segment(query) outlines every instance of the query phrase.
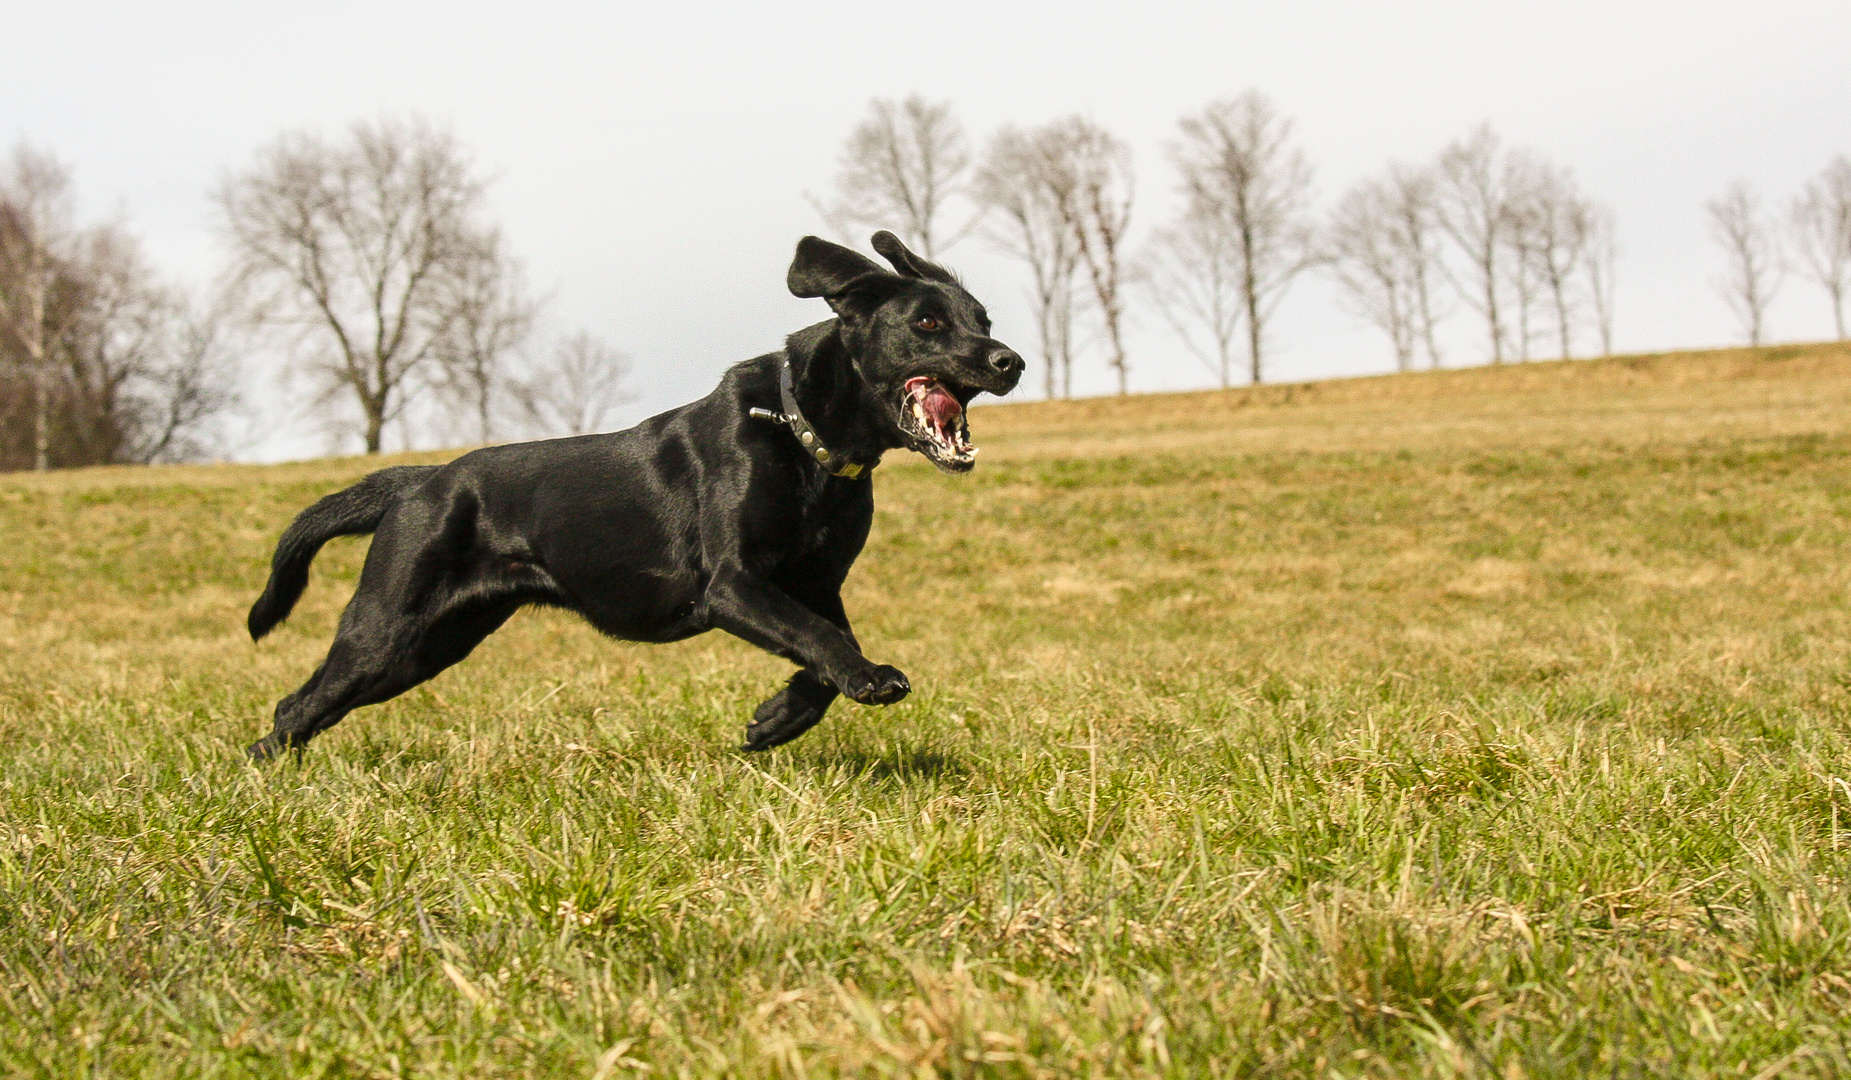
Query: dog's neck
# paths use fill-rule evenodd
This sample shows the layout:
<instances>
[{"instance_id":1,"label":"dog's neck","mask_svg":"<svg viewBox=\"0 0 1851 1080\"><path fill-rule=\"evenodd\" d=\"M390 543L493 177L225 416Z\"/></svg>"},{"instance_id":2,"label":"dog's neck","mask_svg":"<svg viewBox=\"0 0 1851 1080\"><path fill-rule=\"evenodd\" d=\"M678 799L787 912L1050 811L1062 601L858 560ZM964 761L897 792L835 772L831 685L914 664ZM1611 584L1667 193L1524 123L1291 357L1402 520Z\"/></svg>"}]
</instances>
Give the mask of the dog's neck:
<instances>
[{"instance_id":1,"label":"dog's neck","mask_svg":"<svg viewBox=\"0 0 1851 1080\"><path fill-rule=\"evenodd\" d=\"M886 411L862 378L838 320L830 319L787 337L786 354L791 367L796 401L805 418L833 454L872 467L886 450L904 445L886 418Z\"/></svg>"}]
</instances>

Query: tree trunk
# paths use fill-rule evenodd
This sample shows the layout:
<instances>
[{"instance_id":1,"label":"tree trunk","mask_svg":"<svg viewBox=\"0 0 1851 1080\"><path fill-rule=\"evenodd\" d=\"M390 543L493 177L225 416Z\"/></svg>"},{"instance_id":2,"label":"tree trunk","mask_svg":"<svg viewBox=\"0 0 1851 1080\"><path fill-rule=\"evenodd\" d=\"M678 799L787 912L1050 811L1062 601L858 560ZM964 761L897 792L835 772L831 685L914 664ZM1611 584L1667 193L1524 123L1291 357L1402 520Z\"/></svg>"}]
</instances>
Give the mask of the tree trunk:
<instances>
[{"instance_id":1,"label":"tree trunk","mask_svg":"<svg viewBox=\"0 0 1851 1080\"><path fill-rule=\"evenodd\" d=\"M1495 253L1484 263L1486 307L1487 316L1491 337L1493 364L1500 364L1504 361L1502 329L1496 298L1496 275Z\"/></svg>"},{"instance_id":2,"label":"tree trunk","mask_svg":"<svg viewBox=\"0 0 1851 1080\"><path fill-rule=\"evenodd\" d=\"M376 455L381 452L384 420L384 402L383 395L378 399L362 397L362 405L365 417L365 427L364 431L365 453L369 455Z\"/></svg>"},{"instance_id":3,"label":"tree trunk","mask_svg":"<svg viewBox=\"0 0 1851 1080\"><path fill-rule=\"evenodd\" d=\"M1558 324L1559 341L1561 350L1561 359L1566 360L1571 359L1571 337L1566 294L1566 284L1563 279L1564 275L1557 270L1551 274L1551 285Z\"/></svg>"},{"instance_id":4,"label":"tree trunk","mask_svg":"<svg viewBox=\"0 0 1851 1080\"><path fill-rule=\"evenodd\" d=\"M1111 363L1116 372L1118 383L1118 395L1128 395L1128 367L1120 331L1118 314L1115 309L1109 319L1109 327L1112 344L1112 358Z\"/></svg>"},{"instance_id":5,"label":"tree trunk","mask_svg":"<svg viewBox=\"0 0 1851 1080\"><path fill-rule=\"evenodd\" d=\"M1260 328L1257 322L1250 317L1248 323L1248 330L1250 357L1251 379L1252 384L1259 385L1262 381L1262 369ZM1251 310L1253 301L1251 295L1249 301Z\"/></svg>"},{"instance_id":6,"label":"tree trunk","mask_svg":"<svg viewBox=\"0 0 1851 1080\"><path fill-rule=\"evenodd\" d=\"M1422 335L1428 356L1430 370L1437 370L1441 365L1440 356L1435 339L1435 320L1431 310L1430 291L1425 271L1424 268L1418 271L1416 280L1419 293L1420 314L1422 322Z\"/></svg>"},{"instance_id":7,"label":"tree trunk","mask_svg":"<svg viewBox=\"0 0 1851 1080\"><path fill-rule=\"evenodd\" d=\"M30 336L27 341L28 358L32 366L34 389L35 424L34 439L34 470L42 472L49 470L51 382L44 341L45 278L38 274L35 266L33 273L34 280L28 286L32 291L29 313Z\"/></svg>"},{"instance_id":8,"label":"tree trunk","mask_svg":"<svg viewBox=\"0 0 1851 1080\"><path fill-rule=\"evenodd\" d=\"M42 472L49 470L50 423L50 391L48 373L45 364L41 361L33 365L35 421L34 444L34 470Z\"/></svg>"},{"instance_id":9,"label":"tree trunk","mask_svg":"<svg viewBox=\"0 0 1851 1080\"><path fill-rule=\"evenodd\" d=\"M1262 381L1261 326L1258 308L1259 303L1255 280L1251 237L1243 246L1243 294L1246 308L1251 382L1257 387Z\"/></svg>"}]
</instances>

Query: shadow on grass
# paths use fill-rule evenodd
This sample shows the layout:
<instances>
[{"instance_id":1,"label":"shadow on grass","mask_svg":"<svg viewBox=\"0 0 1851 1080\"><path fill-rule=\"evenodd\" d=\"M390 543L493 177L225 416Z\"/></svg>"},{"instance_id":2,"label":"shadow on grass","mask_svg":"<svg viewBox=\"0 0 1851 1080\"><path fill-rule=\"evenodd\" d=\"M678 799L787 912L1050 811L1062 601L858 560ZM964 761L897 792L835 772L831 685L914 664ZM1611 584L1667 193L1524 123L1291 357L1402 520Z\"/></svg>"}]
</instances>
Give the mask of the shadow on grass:
<instances>
[{"instance_id":1,"label":"shadow on grass","mask_svg":"<svg viewBox=\"0 0 1851 1080\"><path fill-rule=\"evenodd\" d=\"M937 751L903 748L896 748L875 754L857 750L832 751L820 754L805 763L808 768L819 773L842 772L861 780L872 782L935 780L970 776L971 768L962 759Z\"/></svg>"}]
</instances>

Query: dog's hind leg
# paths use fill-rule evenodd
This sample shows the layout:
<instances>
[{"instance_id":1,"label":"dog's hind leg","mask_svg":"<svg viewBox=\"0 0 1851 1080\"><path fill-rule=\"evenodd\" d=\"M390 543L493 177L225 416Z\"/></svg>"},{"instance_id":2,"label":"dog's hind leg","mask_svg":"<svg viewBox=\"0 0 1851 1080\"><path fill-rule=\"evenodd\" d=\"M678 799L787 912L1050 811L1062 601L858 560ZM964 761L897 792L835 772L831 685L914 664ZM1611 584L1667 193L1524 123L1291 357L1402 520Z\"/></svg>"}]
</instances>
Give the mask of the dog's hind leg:
<instances>
[{"instance_id":1,"label":"dog's hind leg","mask_svg":"<svg viewBox=\"0 0 1851 1080\"><path fill-rule=\"evenodd\" d=\"M482 640L504 623L522 603L517 599L481 600L446 611L426 627L401 622L392 634L367 633L367 628L390 624L364 618L343 619L343 626L324 661L302 687L277 704L273 732L249 748L251 759L266 761L289 749L300 750L310 739L333 726L355 709L389 700L431 678L466 657Z\"/></svg>"},{"instance_id":2,"label":"dog's hind leg","mask_svg":"<svg viewBox=\"0 0 1851 1080\"><path fill-rule=\"evenodd\" d=\"M272 733L249 748L248 754L259 762L302 747L357 708L389 700L463 659L546 582L541 578L481 559L476 547L477 511L473 500L457 497L438 502L401 503L387 515L374 535L354 596L344 611L325 660L299 689L277 704Z\"/></svg>"}]
</instances>

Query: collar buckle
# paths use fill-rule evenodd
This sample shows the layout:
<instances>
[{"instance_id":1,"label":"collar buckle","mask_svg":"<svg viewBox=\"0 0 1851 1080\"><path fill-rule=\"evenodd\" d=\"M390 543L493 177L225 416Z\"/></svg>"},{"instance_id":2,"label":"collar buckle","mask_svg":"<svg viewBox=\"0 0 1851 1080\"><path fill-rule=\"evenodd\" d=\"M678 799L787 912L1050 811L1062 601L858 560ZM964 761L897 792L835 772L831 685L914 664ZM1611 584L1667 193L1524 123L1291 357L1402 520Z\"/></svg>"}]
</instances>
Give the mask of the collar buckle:
<instances>
[{"instance_id":1,"label":"collar buckle","mask_svg":"<svg viewBox=\"0 0 1851 1080\"><path fill-rule=\"evenodd\" d=\"M790 425L802 448L827 471L835 476L851 479L860 477L869 467L860 463L844 460L826 447L813 427L803 416L794 397L792 378L788 357L780 357L779 379L782 404L785 411L781 413L758 407L748 409L748 415L754 418Z\"/></svg>"}]
</instances>

